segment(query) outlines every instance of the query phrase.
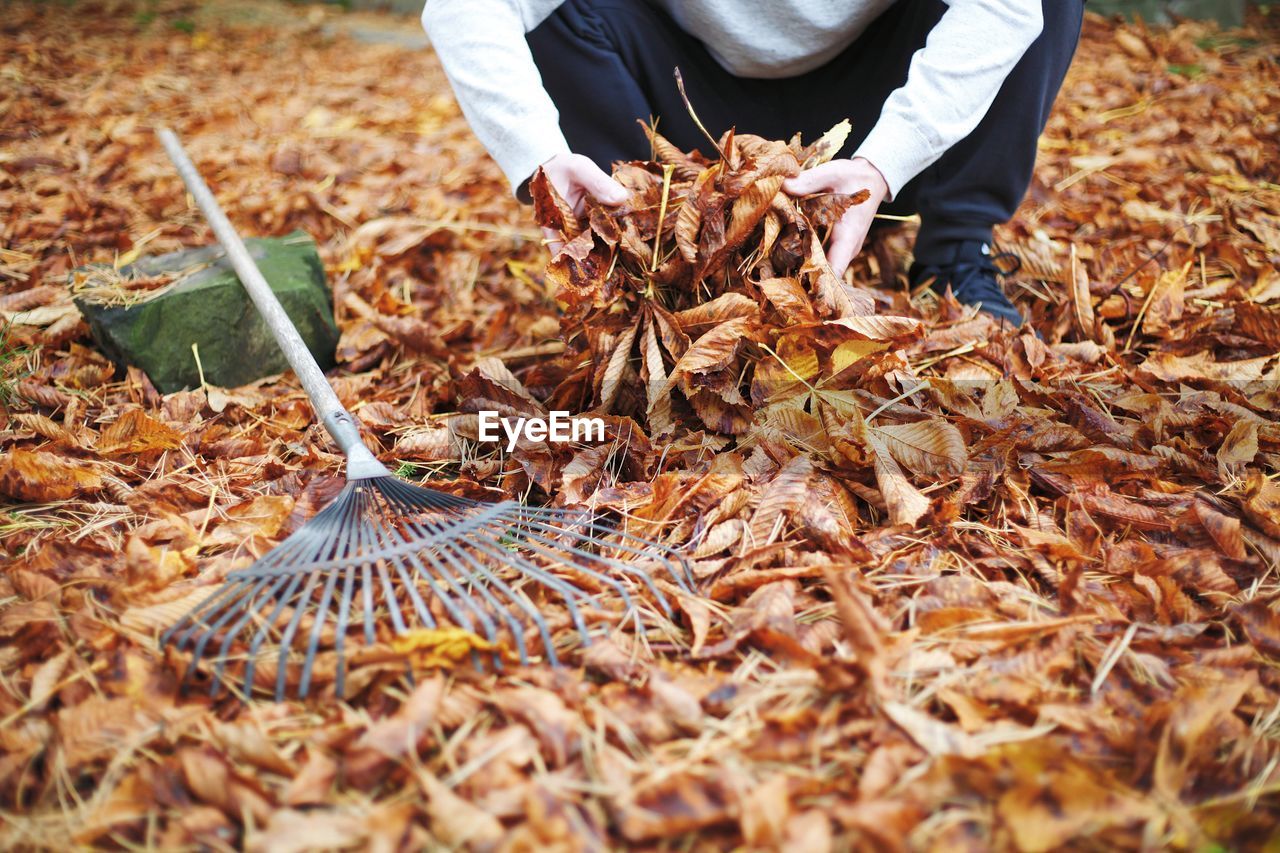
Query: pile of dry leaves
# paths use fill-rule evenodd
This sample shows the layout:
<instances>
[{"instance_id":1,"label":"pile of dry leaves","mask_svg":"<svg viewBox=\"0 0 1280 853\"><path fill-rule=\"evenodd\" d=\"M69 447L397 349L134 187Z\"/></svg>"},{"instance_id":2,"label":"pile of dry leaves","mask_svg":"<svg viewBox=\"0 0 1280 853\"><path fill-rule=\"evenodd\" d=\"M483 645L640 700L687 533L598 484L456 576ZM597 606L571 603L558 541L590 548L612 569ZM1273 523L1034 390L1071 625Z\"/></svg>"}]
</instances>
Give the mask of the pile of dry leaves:
<instances>
[{"instance_id":1,"label":"pile of dry leaves","mask_svg":"<svg viewBox=\"0 0 1280 853\"><path fill-rule=\"evenodd\" d=\"M3 209L0 506L0 844L65 848L72 845L416 849L437 843L486 849L733 846L829 849L1262 846L1280 818L1280 384L1280 180L1274 155L1280 119L1274 28L1227 34L1193 23L1154 33L1093 18L1044 141L1031 197L998 241L1022 261L1010 285L1040 334L1010 332L948 300L904 289L907 233L888 234L841 281L822 256L824 230L852 199L787 199L782 178L837 152L841 128L809 146L724 135L715 161L675 151L654 134L654 161L619 166L629 203L576 216L539 183L535 216L566 239L549 265L534 228L469 133L429 52L332 34L353 17L284 5L212 3L194 18L185 5L112 3L12 4L0 29L0 205ZM157 123L173 124L244 235L308 230L322 247L343 331L335 383L385 460L464 488L611 507L688 552L709 599L682 603L680 643L604 638L561 670L532 667L497 677L465 668L375 664L343 701L247 705L178 692L175 665L155 648L157 631L225 574L265 552L334 496L342 466L291 378L160 395L140 373L119 373L93 349L64 282L71 268L210 240L152 136ZM597 446L522 445L509 457L462 440L470 410L600 412L611 427Z\"/></svg>"}]
</instances>

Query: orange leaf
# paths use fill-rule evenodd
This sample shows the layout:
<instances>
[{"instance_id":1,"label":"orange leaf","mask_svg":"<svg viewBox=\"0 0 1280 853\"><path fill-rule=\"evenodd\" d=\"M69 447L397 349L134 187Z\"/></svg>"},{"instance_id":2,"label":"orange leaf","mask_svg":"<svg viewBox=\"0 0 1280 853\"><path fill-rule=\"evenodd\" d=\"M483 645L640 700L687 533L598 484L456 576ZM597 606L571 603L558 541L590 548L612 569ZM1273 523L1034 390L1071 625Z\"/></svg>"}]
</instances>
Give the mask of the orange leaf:
<instances>
[{"instance_id":1,"label":"orange leaf","mask_svg":"<svg viewBox=\"0 0 1280 853\"><path fill-rule=\"evenodd\" d=\"M129 409L114 422L104 429L97 444L97 451L107 455L117 455L176 449L182 446L183 434L151 417L139 409Z\"/></svg>"}]
</instances>

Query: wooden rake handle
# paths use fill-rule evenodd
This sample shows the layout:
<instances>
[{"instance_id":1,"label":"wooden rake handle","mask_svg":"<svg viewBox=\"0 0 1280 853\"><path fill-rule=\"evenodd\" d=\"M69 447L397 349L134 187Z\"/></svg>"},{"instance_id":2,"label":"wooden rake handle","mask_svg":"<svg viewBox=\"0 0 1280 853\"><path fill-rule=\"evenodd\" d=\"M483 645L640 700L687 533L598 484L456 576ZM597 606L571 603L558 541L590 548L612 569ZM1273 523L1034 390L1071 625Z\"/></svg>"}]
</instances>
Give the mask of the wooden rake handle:
<instances>
[{"instance_id":1,"label":"wooden rake handle","mask_svg":"<svg viewBox=\"0 0 1280 853\"><path fill-rule=\"evenodd\" d=\"M157 132L162 145L230 261L232 266L304 389L318 418L347 457L347 478L351 480L391 475L362 442L356 420L343 406L299 333L242 241L176 136L170 129L162 127Z\"/></svg>"}]
</instances>

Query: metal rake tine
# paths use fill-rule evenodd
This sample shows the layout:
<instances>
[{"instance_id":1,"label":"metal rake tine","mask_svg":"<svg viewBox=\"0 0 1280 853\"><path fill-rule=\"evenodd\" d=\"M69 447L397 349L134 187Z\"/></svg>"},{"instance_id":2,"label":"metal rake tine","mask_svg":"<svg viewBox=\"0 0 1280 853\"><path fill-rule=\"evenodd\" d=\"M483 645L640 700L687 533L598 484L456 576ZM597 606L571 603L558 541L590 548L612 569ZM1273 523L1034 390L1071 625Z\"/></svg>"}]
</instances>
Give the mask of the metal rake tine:
<instances>
[{"instance_id":1,"label":"metal rake tine","mask_svg":"<svg viewBox=\"0 0 1280 853\"><path fill-rule=\"evenodd\" d=\"M243 583L248 583L250 579L228 578L217 588L210 590L209 594L163 634L160 640L161 644L172 642L177 650L182 650L195 632L199 629L209 627L204 617L217 614L221 609L226 599L235 599L239 594L238 587ZM186 628L176 641L172 638L175 633Z\"/></svg>"},{"instance_id":2,"label":"metal rake tine","mask_svg":"<svg viewBox=\"0 0 1280 853\"><path fill-rule=\"evenodd\" d=\"M335 526L340 531L346 520L350 497L348 485L332 504L322 510L301 527L243 572L269 572L295 564L318 561L327 550L331 554L340 538L334 535ZM300 551L308 556L295 560Z\"/></svg>"},{"instance_id":3,"label":"metal rake tine","mask_svg":"<svg viewBox=\"0 0 1280 853\"><path fill-rule=\"evenodd\" d=\"M417 575L421 576L456 624L469 631L476 630L465 610L473 611L490 644L498 641L497 629L489 615L447 573L442 576L463 607L458 606L420 561L420 551L409 551L390 560L424 623L434 627L435 622L406 569L406 561L410 562ZM399 525L388 513L388 509L403 511L405 507L396 499L403 485L397 479L388 479L386 483L375 482L374 487L384 502L374 502L385 525L383 529L373 529L381 549L393 543L403 544L411 541L399 533ZM478 652L472 651L476 669L483 670Z\"/></svg>"},{"instance_id":4,"label":"metal rake tine","mask_svg":"<svg viewBox=\"0 0 1280 853\"><path fill-rule=\"evenodd\" d=\"M651 552L658 551L671 556L687 568L687 562L682 553L668 545L631 532L625 528L603 523L599 520L600 516L587 509L563 510L524 506L523 509L531 515L561 518L568 512L577 512L590 517L587 521L577 521L573 523L588 527L594 532L599 532L605 537L616 537L629 540L636 543L635 547L619 545L615 542L607 542L604 538L588 537L609 547L620 548L634 554L645 556L653 556ZM692 585L693 581L692 573L686 570L686 578ZM660 562L665 558L656 557ZM674 577L677 572L671 571Z\"/></svg>"},{"instance_id":5,"label":"metal rake tine","mask_svg":"<svg viewBox=\"0 0 1280 853\"><path fill-rule=\"evenodd\" d=\"M566 562L561 552L533 544L527 540L549 542L556 547L575 555L581 560L589 560L614 564L626 574L636 574L643 579L667 615L671 616L671 611L664 597L654 586L648 576L636 569L577 548L554 542L530 533L523 533L520 538L524 548L544 555L559 562ZM581 562L573 562L574 571L593 578L614 591L622 600L625 612L636 620L637 631L645 631L640 609L634 605L630 594L620 582L602 573L592 570ZM584 635L584 645L590 645L589 636Z\"/></svg>"},{"instance_id":6,"label":"metal rake tine","mask_svg":"<svg viewBox=\"0 0 1280 853\"><path fill-rule=\"evenodd\" d=\"M557 659L551 643L549 628L541 614L529 602L489 569L464 550L456 547L453 543L442 542L437 545L439 555L449 562L456 575L447 570L432 551L425 552L432 564L442 570L441 575L449 586L465 599L465 595L459 588L459 580L467 577L468 569L459 562L459 555L471 564L471 573L480 575L486 582L475 585L480 593L506 623L514 638L522 664L527 665L529 660L520 622L506 607L501 604L487 586L492 585L501 591L530 618L539 632L549 659L554 664ZM429 573L423 576L429 578Z\"/></svg>"},{"instance_id":7,"label":"metal rake tine","mask_svg":"<svg viewBox=\"0 0 1280 853\"><path fill-rule=\"evenodd\" d=\"M447 593L440 588L436 579L423 563L418 554L409 554L406 559L411 563L415 575L423 579L457 624L465 630L475 632L472 622L463 609L457 607ZM448 574L440 574L442 578L465 608L470 609L479 623L486 638L491 642L497 642L497 628L488 614L466 595L465 591L460 588ZM416 586L411 578L406 575L403 580L416 595Z\"/></svg>"},{"instance_id":8,"label":"metal rake tine","mask_svg":"<svg viewBox=\"0 0 1280 853\"><path fill-rule=\"evenodd\" d=\"M577 627L584 638L584 644L590 644L590 638L576 605L576 596L583 595L581 591L530 563L509 552L504 553L481 547L478 542L472 544L500 564L511 566L524 575L532 577L561 595ZM431 544L441 549L448 548L453 550L478 573L487 579L497 580L496 576L486 568L465 549L459 547L459 541L471 541L465 536L443 536L442 533L454 533L470 525L437 526L435 531L427 531L422 526L422 520L407 520L406 524L430 540ZM540 614L532 617L537 625L546 645L549 650L549 630ZM471 532L484 528L474 527Z\"/></svg>"},{"instance_id":9,"label":"metal rake tine","mask_svg":"<svg viewBox=\"0 0 1280 853\"><path fill-rule=\"evenodd\" d=\"M384 509L373 493L377 489L362 489L361 493L368 510L366 533L373 545L373 552L369 556L382 583L382 593L386 608L391 618L394 634L404 635L408 630L395 595L394 589L387 571L387 562L393 558L382 553L387 545L393 548L397 545L406 544L403 539L398 541L392 536L393 524L386 514ZM386 526L381 528L377 523L379 515Z\"/></svg>"},{"instance_id":10,"label":"metal rake tine","mask_svg":"<svg viewBox=\"0 0 1280 853\"><path fill-rule=\"evenodd\" d=\"M255 580L246 578L228 582L214 597L221 599L215 607L209 609L203 615L216 620L211 623L202 619L194 620L191 626L174 645L181 652L188 643L194 640L191 650L191 660L180 681L186 682L195 672L203 656L204 648L224 625L235 618L237 614L236 604L245 601L252 601L268 583L268 577ZM200 628L204 628L197 640L193 635Z\"/></svg>"},{"instance_id":11,"label":"metal rake tine","mask_svg":"<svg viewBox=\"0 0 1280 853\"><path fill-rule=\"evenodd\" d=\"M339 572L331 569L328 573L320 604L317 608L316 618L310 633L304 658L299 690L299 698L304 698L308 695L314 662L318 651L318 646L328 614L329 608L337 583Z\"/></svg>"},{"instance_id":12,"label":"metal rake tine","mask_svg":"<svg viewBox=\"0 0 1280 853\"><path fill-rule=\"evenodd\" d=\"M302 572L283 576L290 578L289 583L284 593L279 599L271 613L261 624L249 646L246 659L246 667L244 681L246 694L251 694L253 687L253 679L258 651L270 630L278 620L281 613L295 594L303 576ZM222 657L225 663L225 653Z\"/></svg>"},{"instance_id":13,"label":"metal rake tine","mask_svg":"<svg viewBox=\"0 0 1280 853\"><path fill-rule=\"evenodd\" d=\"M253 565L243 570L233 572L225 578L221 587L211 593L208 598L183 617L161 636L160 641L163 645L172 640L173 634L202 612L216 612L216 608L210 606L224 597L234 597L236 584L261 577L267 577L270 570L279 565L295 552L299 550L312 539L323 545L324 539L313 530L309 531L305 526L293 534ZM179 650L184 646L198 626L193 625L176 641L175 645Z\"/></svg>"},{"instance_id":14,"label":"metal rake tine","mask_svg":"<svg viewBox=\"0 0 1280 853\"><path fill-rule=\"evenodd\" d=\"M444 523L417 517L417 513L410 513L404 523L416 535L432 541L433 548L427 548L411 555L419 572L435 592L437 587L433 577L421 565L419 555L424 553L450 588L463 600L482 613L461 588L458 579L467 577L467 572L452 552L456 549L487 582L498 587L535 622L545 646L550 644L549 628L535 608L480 562L438 535L449 529ZM493 595L484 583L475 587L510 629L516 641L522 665L529 663L520 623ZM442 565L436 555L437 550L457 573L456 577ZM393 480L387 486L398 489L405 485ZM552 649L548 656L554 661L555 655ZM441 597L442 602L449 603L447 597ZM492 642L495 636L488 636Z\"/></svg>"},{"instance_id":15,"label":"metal rake tine","mask_svg":"<svg viewBox=\"0 0 1280 853\"><path fill-rule=\"evenodd\" d=\"M277 702L283 701L285 691L288 655L294 637L299 625L311 602L315 587L319 580L320 571L314 571L309 574L306 586L298 598L298 605L294 608L294 612L279 642L280 653L278 659L275 698Z\"/></svg>"},{"instance_id":16,"label":"metal rake tine","mask_svg":"<svg viewBox=\"0 0 1280 853\"><path fill-rule=\"evenodd\" d=\"M524 550L532 551L557 562L564 562L563 551L575 552L572 547L529 533L519 533L521 544ZM627 609L633 609L629 592L616 580L579 564L574 564L574 568L579 572L595 579L615 592L621 597ZM583 558L598 562L607 562L597 555L578 549L576 553ZM487 530L482 533L501 548L503 542L492 532ZM571 586L568 582L560 578L555 578L558 582L567 586Z\"/></svg>"},{"instance_id":17,"label":"metal rake tine","mask_svg":"<svg viewBox=\"0 0 1280 853\"><path fill-rule=\"evenodd\" d=\"M476 540L476 536L484 536L499 547L503 544L495 533L483 526L467 532L474 546L500 563L508 563L524 574L532 577L561 595L568 607L585 645L590 643L590 635L577 609L575 596L582 593L573 586L509 552L504 554ZM563 561L565 550L581 558L612 565L627 574L636 575L644 581L669 616L671 611L665 599L646 574L635 568L609 558L526 532L522 532L522 541L526 548L558 562ZM632 603L628 591L616 580L577 563L577 570L595 579L615 592L621 597L628 612L635 614L639 624L639 612ZM518 513L518 521L527 527L530 521L524 516L520 504L499 504L493 520L501 520L511 511ZM567 532L537 522L544 529L561 534ZM552 547L543 547L530 543L529 538Z\"/></svg>"},{"instance_id":18,"label":"metal rake tine","mask_svg":"<svg viewBox=\"0 0 1280 853\"><path fill-rule=\"evenodd\" d=\"M488 603L497 617L504 622L516 645L519 659L522 665L529 665L529 659L521 621L489 590L489 585L494 585L506 593L510 599L523 609L528 606L526 613L536 622L542 621L540 615L528 605L517 597L515 592L498 578L490 574L486 579L486 583L476 584L475 588L483 599ZM446 575L446 582L454 589L458 589L458 580L451 572ZM550 639L544 622L539 628L545 644ZM460 574L465 570L457 564L452 554L445 555ZM429 551L428 556L439 569L448 572ZM502 669L500 655L494 654L495 669ZM491 643L497 643L497 634L487 637ZM554 660L554 651L550 651L550 657Z\"/></svg>"},{"instance_id":19,"label":"metal rake tine","mask_svg":"<svg viewBox=\"0 0 1280 853\"><path fill-rule=\"evenodd\" d=\"M378 578L381 582L382 597L384 602L384 606L391 618L393 631L397 635L405 635L408 630L395 595L395 590L387 570L387 558L377 558L372 561Z\"/></svg>"},{"instance_id":20,"label":"metal rake tine","mask_svg":"<svg viewBox=\"0 0 1280 853\"><path fill-rule=\"evenodd\" d=\"M260 582L253 590L251 595L244 599L247 603L240 618L225 633L217 657L213 680L210 686L210 696L216 696L218 686L223 683L229 647L258 610L256 603L272 576L263 576ZM283 574L276 576L267 597L268 601L272 600L287 583L288 576ZM193 651L194 659L198 659L203 656L204 644L214 635L211 630ZM229 611L228 615L233 615L235 611Z\"/></svg>"},{"instance_id":21,"label":"metal rake tine","mask_svg":"<svg viewBox=\"0 0 1280 853\"><path fill-rule=\"evenodd\" d=\"M429 628L436 628L436 620L417 591L416 585L406 576L399 557L387 559L394 559L397 573L405 584L412 603L424 625ZM395 520L388 514L386 505L375 501L381 517L385 524L384 530L373 529L375 536L380 540L378 547L381 549L394 542L408 542L405 538L396 536L397 528ZM436 597L442 601L446 609L455 620L466 619L465 615L455 614L452 603L434 584L429 584ZM383 490L379 488L377 492L385 498ZM413 556L411 551L405 556Z\"/></svg>"},{"instance_id":22,"label":"metal rake tine","mask_svg":"<svg viewBox=\"0 0 1280 853\"><path fill-rule=\"evenodd\" d=\"M338 619L335 626L335 654L336 660L335 683L335 694L341 700L345 694L345 659L344 655L346 634L352 600L352 589L354 585L355 565L348 565L346 569Z\"/></svg>"},{"instance_id":23,"label":"metal rake tine","mask_svg":"<svg viewBox=\"0 0 1280 853\"><path fill-rule=\"evenodd\" d=\"M607 547L652 559L664 566L683 591L691 595L696 594L693 589L694 580L686 558L679 552L669 546L619 528L608 526L593 519L586 522L573 522L603 533L608 536L614 536L631 540L637 543L636 547L629 546L592 537L580 536L598 544L602 547ZM549 516L566 511L542 508L522 506L522 510L531 514ZM654 550L673 556L683 569L683 573L676 571L675 567L668 558L654 554ZM546 526L554 529L560 526L541 521ZM575 535L572 530L564 529L565 533ZM588 513L586 509L581 511L584 515Z\"/></svg>"},{"instance_id":24,"label":"metal rake tine","mask_svg":"<svg viewBox=\"0 0 1280 853\"><path fill-rule=\"evenodd\" d=\"M427 582L432 591L453 619L466 630L473 631L472 623L463 610L457 608L447 594L437 586L429 574L419 563L415 552L410 551L391 559L397 574L406 587L407 592L425 623L434 626L435 621L418 594L416 585L406 572L403 560L408 559L414 562L418 572ZM394 541L405 545L409 540L396 536L397 526L387 513L387 506L393 506L382 488L375 487L386 502L386 506L375 502L386 525L385 530L374 529L374 533L381 541L380 548ZM488 615L470 601L461 590L455 590L464 604L472 609L489 639L496 641L496 630ZM472 656L477 669L484 670L478 655L474 650ZM395 626L399 634L407 633L402 622ZM385 583L386 577L380 562L380 570Z\"/></svg>"},{"instance_id":25,"label":"metal rake tine","mask_svg":"<svg viewBox=\"0 0 1280 853\"><path fill-rule=\"evenodd\" d=\"M496 588L527 616L538 631L549 662L555 665L558 661L547 621L529 600L463 548L458 547L456 542L440 537L433 544L433 548L425 549L426 555L445 581L462 598L467 598L460 588L460 581L479 574L485 583L475 584L475 588L507 625L515 642L522 666L529 664L529 654L525 646L524 630L516 615L493 594L489 587ZM405 524L421 537L434 538L449 529L447 525L419 517L414 514ZM448 568L441 564L436 554L448 561ZM469 563L471 568L462 565L461 559Z\"/></svg>"},{"instance_id":26,"label":"metal rake tine","mask_svg":"<svg viewBox=\"0 0 1280 853\"><path fill-rule=\"evenodd\" d=\"M389 557L401 581L420 622L427 628L435 628L435 617L431 616L431 612L417 590L417 585L407 578L401 558L397 557ZM384 525L382 529L375 528L374 533L379 539L385 541L379 543L379 548L384 547L385 543L404 539L400 536L393 519L387 513L387 509L382 502L374 501Z\"/></svg>"},{"instance_id":27,"label":"metal rake tine","mask_svg":"<svg viewBox=\"0 0 1280 853\"><path fill-rule=\"evenodd\" d=\"M452 494L395 478L392 478L394 482L409 489L413 490L413 494L408 496L415 506L421 508L459 510L473 508L481 503L469 498Z\"/></svg>"},{"instance_id":28,"label":"metal rake tine","mask_svg":"<svg viewBox=\"0 0 1280 853\"><path fill-rule=\"evenodd\" d=\"M333 592L340 572L339 567L333 567L329 572L321 603L317 610L317 617L312 629L304 659L299 695L304 699L309 691L313 668ZM359 522L358 514L352 511L354 500L350 498L354 491L350 483L344 490L342 498L332 506L342 505L343 511L328 555L334 559L350 557L354 545L353 529ZM348 570L343 595L343 603L340 607L340 615L344 613L349 605L351 574ZM341 659L342 634L345 630L345 619L335 633L335 653Z\"/></svg>"},{"instance_id":29,"label":"metal rake tine","mask_svg":"<svg viewBox=\"0 0 1280 853\"><path fill-rule=\"evenodd\" d=\"M366 645L373 645L376 640L376 633L373 620L373 587L370 561L367 555L369 550L367 546L366 535L369 525L365 523L363 515L363 500L358 500L357 505L359 515L356 525L357 552L363 557L360 562L364 628ZM363 489L356 493L363 499Z\"/></svg>"},{"instance_id":30,"label":"metal rake tine","mask_svg":"<svg viewBox=\"0 0 1280 853\"><path fill-rule=\"evenodd\" d=\"M578 547L528 532L522 535L526 538L541 542L551 547L559 548L580 558L608 565L627 575L638 577L648 588L668 616L672 614L664 596L657 588L648 573L615 559L599 554L594 554ZM575 569L594 577L613 588L623 598L628 610L634 609L628 593L618 582L606 576L588 569L580 563L574 563ZM556 532L555 527L541 522L532 522L522 519L522 523L526 526Z\"/></svg>"},{"instance_id":31,"label":"metal rake tine","mask_svg":"<svg viewBox=\"0 0 1280 853\"><path fill-rule=\"evenodd\" d=\"M366 561L360 564L361 578L362 614L366 645L373 645L376 640L376 634L373 622L373 584L370 564Z\"/></svg>"},{"instance_id":32,"label":"metal rake tine","mask_svg":"<svg viewBox=\"0 0 1280 853\"><path fill-rule=\"evenodd\" d=\"M525 559L513 552L503 552L474 539L469 534L465 539L473 548L488 555L498 563L507 565L526 577L530 577L559 594L566 607L575 626L582 638L584 645L589 645L591 641L588 629L577 606L578 597L587 597L582 590L577 588Z\"/></svg>"},{"instance_id":33,"label":"metal rake tine","mask_svg":"<svg viewBox=\"0 0 1280 853\"><path fill-rule=\"evenodd\" d=\"M196 645L195 660L203 656L203 649L213 634L235 615L234 602L255 598L271 576L271 572L313 540L321 547L325 540L311 524L297 531L248 569L233 573L223 582L223 586L176 623L161 638L161 644L171 642L174 633L190 621L194 623L175 642L175 648L183 649L201 625L197 620L200 614L214 615L226 606L227 612L212 626L204 626L209 629ZM247 596L241 586L251 583L258 584ZM328 527L327 521L336 514L321 520L322 513L316 517L322 521L319 527ZM243 621L230 633L233 637L243 625ZM184 679L194 671L194 662ZM327 509L334 509L339 505L335 504Z\"/></svg>"}]
</instances>

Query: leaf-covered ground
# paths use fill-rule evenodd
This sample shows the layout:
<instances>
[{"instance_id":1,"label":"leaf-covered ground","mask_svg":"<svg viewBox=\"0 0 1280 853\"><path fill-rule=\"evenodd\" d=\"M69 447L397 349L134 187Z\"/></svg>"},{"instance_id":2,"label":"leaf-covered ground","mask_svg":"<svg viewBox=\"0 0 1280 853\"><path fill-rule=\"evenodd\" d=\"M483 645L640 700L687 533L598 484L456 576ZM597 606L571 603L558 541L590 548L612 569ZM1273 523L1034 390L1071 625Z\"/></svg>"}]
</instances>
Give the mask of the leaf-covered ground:
<instances>
[{"instance_id":1,"label":"leaf-covered ground","mask_svg":"<svg viewBox=\"0 0 1280 853\"><path fill-rule=\"evenodd\" d=\"M518 206L467 129L429 50L348 39L343 13L304 5L10 2L0 25L0 302L5 338L0 360L0 845L418 849L435 844L490 849L701 848L1242 848L1273 844L1280 810L1280 272L1280 72L1274 23L1229 35L1195 23L1153 32L1093 18L1044 140L1035 184L1017 219L996 236L1020 260L1013 289L1040 334L1013 334L946 301L904 289L908 232L888 233L853 268L853 288L826 274L815 242L831 204L781 200L777 177L816 152L738 139L719 166L658 148L668 165L627 166L633 201L623 211L576 220L544 193L538 215L569 240L550 268L531 211ZM689 551L710 603L684 602L675 630L644 643L622 632L579 651L565 634L566 669L531 667L498 677L447 664L448 647L417 649L413 681L396 660L356 668L345 696L281 704L179 693L181 663L157 649L156 634L216 582L296 529L336 492L342 466L291 379L159 395L140 373L119 373L96 351L65 287L69 269L210 241L151 131L174 126L243 235L281 235L303 227L322 245L343 334L335 383L381 456L412 474L542 499L614 506ZM611 440L600 447L520 447L510 458L462 440L477 401L499 397L516 406L607 410ZM394 35L412 32L413 22L367 19Z\"/></svg>"}]
</instances>

